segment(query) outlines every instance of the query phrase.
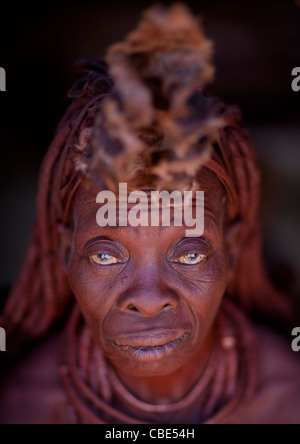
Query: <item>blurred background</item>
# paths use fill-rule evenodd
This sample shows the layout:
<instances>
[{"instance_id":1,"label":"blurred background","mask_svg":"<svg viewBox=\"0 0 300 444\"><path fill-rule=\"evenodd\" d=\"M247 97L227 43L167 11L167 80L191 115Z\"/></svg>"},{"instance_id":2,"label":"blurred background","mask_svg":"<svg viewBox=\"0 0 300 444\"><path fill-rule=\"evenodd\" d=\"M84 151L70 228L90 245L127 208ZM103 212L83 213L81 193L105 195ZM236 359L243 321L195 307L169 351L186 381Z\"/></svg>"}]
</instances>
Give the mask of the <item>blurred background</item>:
<instances>
[{"instance_id":1,"label":"blurred background","mask_svg":"<svg viewBox=\"0 0 300 444\"><path fill-rule=\"evenodd\" d=\"M7 70L7 93L0 93L0 135L1 157L0 190L0 308L3 303L10 287L17 274L26 249L34 216L38 176L40 164L54 133L55 127L66 106L66 92L72 84L74 59L89 56L104 56L107 46L121 39L134 27L144 9L154 1L94 1L90 0L74 1L54 1L37 3L23 2L16 5L1 4L0 30L0 66ZM244 123L250 130L256 145L263 174L262 220L265 234L264 250L271 272L278 283L287 278L300 298L300 93L291 91L292 69L300 65L300 4L292 0L226 0L185 1L203 19L207 35L214 40L217 77L212 91L228 103L239 105L243 111ZM285 264L290 264L295 271L293 276ZM173 3L160 1L164 4Z\"/></svg>"}]
</instances>

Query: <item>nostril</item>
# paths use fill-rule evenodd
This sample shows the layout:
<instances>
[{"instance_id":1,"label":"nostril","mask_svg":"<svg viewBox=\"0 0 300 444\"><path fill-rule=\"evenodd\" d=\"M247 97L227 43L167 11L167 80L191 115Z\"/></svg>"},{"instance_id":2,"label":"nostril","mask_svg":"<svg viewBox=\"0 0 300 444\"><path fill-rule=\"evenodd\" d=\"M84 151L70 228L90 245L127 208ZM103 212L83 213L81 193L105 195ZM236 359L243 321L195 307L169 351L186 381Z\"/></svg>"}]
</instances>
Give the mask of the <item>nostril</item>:
<instances>
[{"instance_id":1,"label":"nostril","mask_svg":"<svg viewBox=\"0 0 300 444\"><path fill-rule=\"evenodd\" d=\"M138 310L133 304L129 304L127 307L128 310L134 311L138 311Z\"/></svg>"}]
</instances>

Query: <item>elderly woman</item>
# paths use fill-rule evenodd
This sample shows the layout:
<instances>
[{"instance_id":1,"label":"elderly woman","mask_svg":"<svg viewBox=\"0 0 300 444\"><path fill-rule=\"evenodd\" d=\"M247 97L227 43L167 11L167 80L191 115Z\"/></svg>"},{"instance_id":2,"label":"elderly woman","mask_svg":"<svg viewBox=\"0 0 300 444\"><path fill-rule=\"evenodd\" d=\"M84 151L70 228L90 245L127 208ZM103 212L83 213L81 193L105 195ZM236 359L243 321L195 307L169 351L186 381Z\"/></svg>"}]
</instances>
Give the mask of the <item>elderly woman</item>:
<instances>
[{"instance_id":1,"label":"elderly woman","mask_svg":"<svg viewBox=\"0 0 300 444\"><path fill-rule=\"evenodd\" d=\"M189 423L300 423L300 362L287 343L273 332L251 320L253 313L263 315L271 320L287 320L291 311L288 301L272 285L267 276L261 257L261 244L258 218L260 181L254 152L247 132L241 128L238 111L206 96L202 89L212 80L214 71L211 62L211 43L205 38L197 21L184 6L174 6L168 9L154 8L148 10L138 27L125 41L109 49L106 63L96 59L81 61L77 67L78 80L68 95L73 100L59 126L42 168L38 198L36 223L22 271L5 307L0 323L6 329L11 347L32 339L48 338L34 348L11 373L1 390L1 423L86 423L90 424ZM124 226L117 217L116 226L99 226L96 216L100 206L97 197L100 190L113 191L119 201L118 188L120 183L127 185L128 191L140 190L149 195L155 190L204 191L204 230L201 236L186 237L186 226L174 223L149 225Z\"/></svg>"}]
</instances>

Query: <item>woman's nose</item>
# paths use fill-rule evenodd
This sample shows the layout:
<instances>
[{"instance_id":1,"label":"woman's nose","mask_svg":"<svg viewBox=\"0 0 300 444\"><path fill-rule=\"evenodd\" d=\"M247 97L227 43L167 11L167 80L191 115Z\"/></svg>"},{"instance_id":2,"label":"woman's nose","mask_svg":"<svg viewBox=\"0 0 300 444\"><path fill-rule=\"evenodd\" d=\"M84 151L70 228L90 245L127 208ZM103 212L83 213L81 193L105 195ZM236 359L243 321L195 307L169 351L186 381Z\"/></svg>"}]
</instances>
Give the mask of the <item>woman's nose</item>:
<instances>
[{"instance_id":1,"label":"woman's nose","mask_svg":"<svg viewBox=\"0 0 300 444\"><path fill-rule=\"evenodd\" d=\"M119 309L124 312L135 312L147 317L154 317L162 311L174 309L179 305L179 298L176 292L170 288L162 288L148 287L131 289L122 294L119 300Z\"/></svg>"}]
</instances>

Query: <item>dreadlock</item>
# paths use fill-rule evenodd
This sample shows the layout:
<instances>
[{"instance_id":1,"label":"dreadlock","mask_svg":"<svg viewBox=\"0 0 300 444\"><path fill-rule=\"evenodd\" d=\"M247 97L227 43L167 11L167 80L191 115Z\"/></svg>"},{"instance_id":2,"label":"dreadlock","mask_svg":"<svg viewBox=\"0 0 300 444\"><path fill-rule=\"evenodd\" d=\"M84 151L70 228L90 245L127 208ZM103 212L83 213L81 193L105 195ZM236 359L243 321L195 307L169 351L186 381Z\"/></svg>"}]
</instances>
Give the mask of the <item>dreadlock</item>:
<instances>
[{"instance_id":1,"label":"dreadlock","mask_svg":"<svg viewBox=\"0 0 300 444\"><path fill-rule=\"evenodd\" d=\"M77 81L69 92L70 104L59 124L54 138L42 165L38 193L36 219L28 250L18 279L9 297L0 322L7 330L8 334L17 333L29 338L41 337L68 311L72 298L68 278L61 264L62 233L70 223L72 203L78 187L95 181L114 190L119 182L123 181L133 185L188 189L194 184L203 165L215 173L225 188L228 200L228 221L241 225L240 253L226 295L248 313L259 312L271 316L284 317L289 313L288 303L269 281L261 257L261 238L258 217L260 193L260 176L253 147L248 133L241 126L240 112L204 95L203 87L213 80L214 69L211 63L212 45L205 37L197 21L184 6L178 5L168 9L156 7L146 12L139 26L125 41L110 48L105 61L97 59L81 59L76 66Z\"/></svg>"}]
</instances>

